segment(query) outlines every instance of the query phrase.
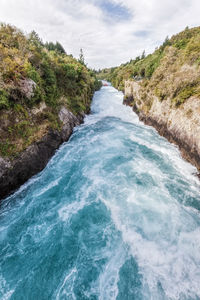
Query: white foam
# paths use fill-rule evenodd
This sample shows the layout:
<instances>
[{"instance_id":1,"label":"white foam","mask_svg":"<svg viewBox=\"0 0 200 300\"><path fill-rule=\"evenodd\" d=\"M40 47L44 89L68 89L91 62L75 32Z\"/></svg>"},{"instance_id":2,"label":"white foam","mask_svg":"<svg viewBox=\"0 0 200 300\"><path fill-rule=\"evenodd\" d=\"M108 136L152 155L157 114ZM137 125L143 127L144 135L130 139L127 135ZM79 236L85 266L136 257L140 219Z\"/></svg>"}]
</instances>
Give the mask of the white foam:
<instances>
[{"instance_id":1,"label":"white foam","mask_svg":"<svg viewBox=\"0 0 200 300\"><path fill-rule=\"evenodd\" d=\"M97 294L102 299L116 299L118 292L119 271L128 257L124 247L130 248L130 254L136 259L143 282L143 299L153 300L176 299L191 299L200 298L199 284L200 280L200 242L199 213L196 209L183 206L170 192L166 186L166 181L173 183L172 177L174 176L174 184L183 191L185 182L190 183L189 191L185 191L186 198L193 197L198 198L199 183L192 174L195 168L181 159L178 149L156 134L155 131L139 122L137 117L130 108L122 105L122 99L123 95L111 87L105 87L102 92L96 93L92 108L95 114L86 117L85 123L77 129L77 135L80 130L80 138L62 146L49 165L49 170L56 162L55 173L42 189L33 191L30 198L44 196L45 200L45 193L61 183L66 165L69 169L75 163L80 165L82 185L77 185L77 190L68 198L66 190L74 179L79 180L77 169L71 176L54 206L49 209L57 213L54 220L49 226L44 219L39 223L30 225L20 241L22 250L26 243L26 233L38 242L51 233L51 229L60 221L69 227L71 218L93 201L102 201L110 211L112 220L117 230L121 232L122 240L120 245L109 245L112 241L112 233L109 241L104 248L94 253L94 259L108 259L98 279L93 283L90 291L84 293ZM55 298L76 299L73 290L78 271L75 267L65 273L55 293ZM158 164L135 149L133 153L133 160L125 154L129 150L124 144L123 136L128 141L141 145L148 147L161 156L169 167L169 174ZM106 130L96 134L93 126L87 131L85 127L89 126L108 116L120 118L113 130ZM9 299L13 292L4 282L3 291L5 299ZM123 158L121 163L112 163L119 154ZM5 239L7 234L5 226L2 230L1 240ZM158 284L162 285L163 293L159 289ZM85 130L86 133L81 136L81 130ZM136 125L130 127L126 122ZM48 212L43 211L43 215L47 216ZM174 167L170 174L170 166ZM82 150L86 147L87 153ZM35 180L43 177L37 176ZM180 178L181 184L177 183ZM26 212L29 207L25 207ZM103 234L107 234L106 229Z\"/></svg>"},{"instance_id":2,"label":"white foam","mask_svg":"<svg viewBox=\"0 0 200 300\"><path fill-rule=\"evenodd\" d=\"M75 300L77 299L73 291L74 283L74 281L76 277L77 273L77 269L76 268L72 268L67 274L62 281L55 294L56 300L63 299Z\"/></svg>"},{"instance_id":3,"label":"white foam","mask_svg":"<svg viewBox=\"0 0 200 300\"><path fill-rule=\"evenodd\" d=\"M138 125L139 121L138 116L132 111L131 107L123 105L122 106L123 98L123 93L118 91L111 86L110 86L103 89L102 88L101 93L97 93L95 94L92 106L92 111L96 113L90 115L85 118L85 124L88 125L95 123L101 119L105 117L114 117L119 118L124 121L132 123L137 123Z\"/></svg>"},{"instance_id":4,"label":"white foam","mask_svg":"<svg viewBox=\"0 0 200 300\"><path fill-rule=\"evenodd\" d=\"M118 293L118 289L119 273L120 269L124 263L125 261L125 254L123 250L119 248L117 251L112 254L112 256L108 262L105 266L103 272L101 272L99 279L99 300L103 300L107 299L114 300L117 298Z\"/></svg>"},{"instance_id":5,"label":"white foam","mask_svg":"<svg viewBox=\"0 0 200 300\"><path fill-rule=\"evenodd\" d=\"M11 299L13 292L14 294L14 289L10 289L9 286L6 281L4 277L0 274L0 296L2 300L7 300Z\"/></svg>"},{"instance_id":6,"label":"white foam","mask_svg":"<svg viewBox=\"0 0 200 300\"><path fill-rule=\"evenodd\" d=\"M41 191L33 195L36 197L38 197L44 194L45 192L50 190L54 187L58 185L62 177L58 177L60 178L57 178L49 183L48 185L41 189L39 190Z\"/></svg>"},{"instance_id":7,"label":"white foam","mask_svg":"<svg viewBox=\"0 0 200 300\"><path fill-rule=\"evenodd\" d=\"M142 226L145 233L150 239L143 237L140 233L136 232L132 223L134 223L133 216L131 216L131 210L127 211L127 218L123 219L123 207L120 207L110 201L103 199L103 201L110 210L112 215L113 220L117 228L122 234L124 242L130 246L132 254L136 259L143 277L143 284L148 286L151 295L159 295L158 283L161 283L166 296L170 299L181 299L181 295L190 296L195 298L196 296L200 297L200 288L199 290L200 274L199 268L200 262L200 256L199 252L200 246L200 229L197 228L191 231L185 232L187 227L194 227L195 225L191 217L188 221L188 226L186 223L184 227L181 224L182 220L178 209L178 206L173 218L173 212L171 221L176 222L180 222L180 224L172 224L172 226L178 226L182 231L178 236L176 231L168 240L162 235L157 234L159 239L152 239L152 233L155 229L153 223L143 222ZM170 222L170 219L166 220L166 222ZM162 229L164 224L160 224ZM173 208L170 206L169 210Z\"/></svg>"},{"instance_id":8,"label":"white foam","mask_svg":"<svg viewBox=\"0 0 200 300\"><path fill-rule=\"evenodd\" d=\"M76 214L85 207L86 204L85 201L79 201L81 202L75 201L71 203L63 206L63 207L58 210L58 214L60 219L65 222L70 220L71 217Z\"/></svg>"}]
</instances>

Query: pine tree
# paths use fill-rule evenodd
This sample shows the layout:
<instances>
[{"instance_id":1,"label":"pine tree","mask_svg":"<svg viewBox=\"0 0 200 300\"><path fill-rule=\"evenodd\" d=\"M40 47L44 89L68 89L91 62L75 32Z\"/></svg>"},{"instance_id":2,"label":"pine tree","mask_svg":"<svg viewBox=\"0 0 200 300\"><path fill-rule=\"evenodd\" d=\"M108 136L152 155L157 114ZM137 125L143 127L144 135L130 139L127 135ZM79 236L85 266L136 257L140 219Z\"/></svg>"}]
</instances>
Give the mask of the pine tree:
<instances>
[{"instance_id":1,"label":"pine tree","mask_svg":"<svg viewBox=\"0 0 200 300\"><path fill-rule=\"evenodd\" d=\"M48 50L53 51L51 50L56 51L61 54L66 54L66 53L62 45L58 42L55 43L55 44L52 42L46 42L44 46L48 49Z\"/></svg>"},{"instance_id":2,"label":"pine tree","mask_svg":"<svg viewBox=\"0 0 200 300\"><path fill-rule=\"evenodd\" d=\"M79 62L84 65L85 65L84 57L83 50L81 47L79 57Z\"/></svg>"},{"instance_id":3,"label":"pine tree","mask_svg":"<svg viewBox=\"0 0 200 300\"><path fill-rule=\"evenodd\" d=\"M66 54L65 50L61 44L57 41L55 45L55 47L58 52L62 54Z\"/></svg>"},{"instance_id":4,"label":"pine tree","mask_svg":"<svg viewBox=\"0 0 200 300\"><path fill-rule=\"evenodd\" d=\"M145 57L145 49L142 54L141 59L144 59Z\"/></svg>"},{"instance_id":5,"label":"pine tree","mask_svg":"<svg viewBox=\"0 0 200 300\"><path fill-rule=\"evenodd\" d=\"M29 41L34 44L37 45L43 46L43 43L38 34L33 30L29 35Z\"/></svg>"},{"instance_id":6,"label":"pine tree","mask_svg":"<svg viewBox=\"0 0 200 300\"><path fill-rule=\"evenodd\" d=\"M168 35L165 39L165 40L162 46L164 47L164 48L170 44Z\"/></svg>"}]
</instances>

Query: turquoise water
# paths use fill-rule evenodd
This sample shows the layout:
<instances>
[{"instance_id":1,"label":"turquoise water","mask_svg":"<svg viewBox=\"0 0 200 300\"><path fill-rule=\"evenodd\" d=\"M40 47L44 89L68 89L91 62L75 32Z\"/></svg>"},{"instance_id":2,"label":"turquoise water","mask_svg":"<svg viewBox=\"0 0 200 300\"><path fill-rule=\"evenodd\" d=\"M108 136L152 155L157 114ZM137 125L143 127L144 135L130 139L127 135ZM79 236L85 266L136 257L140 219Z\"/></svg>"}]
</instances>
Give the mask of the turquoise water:
<instances>
[{"instance_id":1,"label":"turquoise water","mask_svg":"<svg viewBox=\"0 0 200 300\"><path fill-rule=\"evenodd\" d=\"M86 117L85 123L76 129L70 140L60 148L43 171L30 180L13 195L2 202L0 210L0 299L70 299L133 300L200 299L200 213L199 182L194 174L196 170L181 158L177 148L158 135L153 128L143 125L129 107L122 106L123 95L110 86L103 88L95 94L92 106L92 114Z\"/></svg>"}]
</instances>

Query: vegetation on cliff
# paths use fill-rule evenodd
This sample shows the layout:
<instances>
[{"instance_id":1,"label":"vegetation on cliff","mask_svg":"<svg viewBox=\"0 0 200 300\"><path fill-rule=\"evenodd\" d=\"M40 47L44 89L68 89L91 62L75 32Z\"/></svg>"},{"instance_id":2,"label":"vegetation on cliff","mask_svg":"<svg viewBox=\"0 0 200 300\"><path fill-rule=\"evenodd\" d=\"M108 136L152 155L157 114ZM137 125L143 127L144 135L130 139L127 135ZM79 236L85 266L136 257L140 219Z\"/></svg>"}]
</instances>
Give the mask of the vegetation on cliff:
<instances>
[{"instance_id":1,"label":"vegetation on cliff","mask_svg":"<svg viewBox=\"0 0 200 300\"><path fill-rule=\"evenodd\" d=\"M192 29L187 28L182 32L174 36L170 39L166 38L163 44L151 54L145 57L144 52L143 55L127 63L115 68L101 70L98 75L100 79L105 79L111 82L114 86L120 90L124 90L124 81L130 79L139 81L143 90L143 100L147 100L149 108L151 105L151 101L148 96L148 94L155 95L162 101L168 98L171 98L172 105L179 106L192 96L196 95L198 98L200 95L200 26Z\"/></svg>"},{"instance_id":2,"label":"vegetation on cliff","mask_svg":"<svg viewBox=\"0 0 200 300\"><path fill-rule=\"evenodd\" d=\"M90 109L90 105L93 93L100 87L100 83L97 79L94 72L86 67L86 65L77 60L71 55L67 55L64 49L60 43L49 43L43 44L38 35L34 31L26 37L21 31L14 27L9 25L1 24L0 27L0 129L0 156L11 156L16 155L34 141L39 139L50 129L60 129L62 125L58 117L59 108L64 105L65 107L76 115L79 114L88 113Z\"/></svg>"},{"instance_id":3,"label":"vegetation on cliff","mask_svg":"<svg viewBox=\"0 0 200 300\"><path fill-rule=\"evenodd\" d=\"M191 162L200 170L200 68L200 26L192 29L187 28L182 32L174 36L170 39L166 38L165 42L154 53L147 56L143 55L127 63L115 68L107 69L102 70L97 76L109 80L117 88L125 92L124 103L133 107L133 109L139 116L139 118L147 124L155 127L159 133L178 145L184 158Z\"/></svg>"}]
</instances>

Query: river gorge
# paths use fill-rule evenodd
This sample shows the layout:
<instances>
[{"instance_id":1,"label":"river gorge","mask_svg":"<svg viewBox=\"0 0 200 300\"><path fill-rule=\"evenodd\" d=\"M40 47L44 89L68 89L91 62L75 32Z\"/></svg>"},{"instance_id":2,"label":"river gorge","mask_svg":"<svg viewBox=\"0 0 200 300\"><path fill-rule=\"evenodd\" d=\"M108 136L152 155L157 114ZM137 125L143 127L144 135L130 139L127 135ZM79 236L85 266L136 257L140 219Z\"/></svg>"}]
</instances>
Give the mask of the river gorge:
<instances>
[{"instance_id":1,"label":"river gorge","mask_svg":"<svg viewBox=\"0 0 200 300\"><path fill-rule=\"evenodd\" d=\"M95 299L108 300L112 299L159 300L171 299L190 300L200 299L200 215L199 180L195 174L197 169L181 158L178 148L159 135L154 128L144 125L130 107L123 106L123 94L110 86L105 86L95 93L90 115L86 116L83 124L76 127L69 141L62 145L42 172L33 177L12 195L1 202L0 219L1 262L0 299Z\"/></svg>"}]
</instances>

